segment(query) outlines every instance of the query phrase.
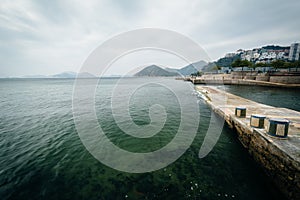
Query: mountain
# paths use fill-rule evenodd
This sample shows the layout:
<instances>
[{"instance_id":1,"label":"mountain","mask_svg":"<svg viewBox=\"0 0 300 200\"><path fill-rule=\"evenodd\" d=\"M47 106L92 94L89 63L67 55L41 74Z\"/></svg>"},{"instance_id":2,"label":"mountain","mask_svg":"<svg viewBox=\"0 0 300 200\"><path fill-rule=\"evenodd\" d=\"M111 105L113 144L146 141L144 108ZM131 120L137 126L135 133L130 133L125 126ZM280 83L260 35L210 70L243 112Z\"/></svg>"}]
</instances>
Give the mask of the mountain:
<instances>
[{"instance_id":1,"label":"mountain","mask_svg":"<svg viewBox=\"0 0 300 200\"><path fill-rule=\"evenodd\" d=\"M133 75L136 76L178 76L180 75L176 72L171 72L166 70L162 68L157 66L158 65L151 65L147 67L146 67L137 73Z\"/></svg>"},{"instance_id":2,"label":"mountain","mask_svg":"<svg viewBox=\"0 0 300 200\"><path fill-rule=\"evenodd\" d=\"M290 46L281 46L275 45L277 46L273 45L269 45L261 47L261 49L272 50L289 50L290 48Z\"/></svg>"},{"instance_id":3,"label":"mountain","mask_svg":"<svg viewBox=\"0 0 300 200\"><path fill-rule=\"evenodd\" d=\"M64 73L56 74L48 77L53 78L96 78L96 76L94 76L94 75L87 72L82 72L77 74L76 72L62 72Z\"/></svg>"},{"instance_id":4,"label":"mountain","mask_svg":"<svg viewBox=\"0 0 300 200\"><path fill-rule=\"evenodd\" d=\"M203 67L202 72L210 72L215 71L214 68L218 65L216 63L218 62L211 62L209 63Z\"/></svg>"},{"instance_id":5,"label":"mountain","mask_svg":"<svg viewBox=\"0 0 300 200\"><path fill-rule=\"evenodd\" d=\"M96 78L96 76L94 76L94 75L87 72L83 72L78 74L75 72L70 71L68 72L63 72L58 74L50 75L46 76L48 75L28 75L20 77L22 78L69 78L73 79L77 77L78 78Z\"/></svg>"},{"instance_id":6,"label":"mountain","mask_svg":"<svg viewBox=\"0 0 300 200\"><path fill-rule=\"evenodd\" d=\"M235 55L231 57L223 57L214 62L215 64L216 65L222 67L231 67L231 62L232 64L235 60L240 59L241 59L241 57L238 53L237 55Z\"/></svg>"},{"instance_id":7,"label":"mountain","mask_svg":"<svg viewBox=\"0 0 300 200\"><path fill-rule=\"evenodd\" d=\"M204 61L200 61L193 63L186 66L180 69L168 68L166 68L164 69L155 65L152 65L147 67L143 69L139 72L134 75L137 76L188 76L199 71L203 71L201 70L208 64Z\"/></svg>"},{"instance_id":8,"label":"mountain","mask_svg":"<svg viewBox=\"0 0 300 200\"><path fill-rule=\"evenodd\" d=\"M56 75L51 75L50 78L76 78L77 74L78 73L72 72L62 72L64 73L54 74Z\"/></svg>"},{"instance_id":9,"label":"mountain","mask_svg":"<svg viewBox=\"0 0 300 200\"><path fill-rule=\"evenodd\" d=\"M176 73L180 73L178 72L179 70L180 69L171 68L165 68L163 69L169 72Z\"/></svg>"},{"instance_id":10,"label":"mountain","mask_svg":"<svg viewBox=\"0 0 300 200\"><path fill-rule=\"evenodd\" d=\"M208 64L204 61L199 61L194 63L193 63L182 68L177 71L182 75L185 76L191 75L193 73L197 73L198 71L202 71L203 67Z\"/></svg>"}]
</instances>

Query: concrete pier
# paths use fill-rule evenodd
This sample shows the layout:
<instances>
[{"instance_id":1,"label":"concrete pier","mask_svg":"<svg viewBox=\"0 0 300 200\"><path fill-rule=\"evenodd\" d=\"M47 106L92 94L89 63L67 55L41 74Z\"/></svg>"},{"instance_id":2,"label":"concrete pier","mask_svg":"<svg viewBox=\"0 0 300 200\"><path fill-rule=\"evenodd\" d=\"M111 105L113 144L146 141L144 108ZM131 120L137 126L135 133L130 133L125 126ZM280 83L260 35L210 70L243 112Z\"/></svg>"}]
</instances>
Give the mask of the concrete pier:
<instances>
[{"instance_id":1,"label":"concrete pier","mask_svg":"<svg viewBox=\"0 0 300 200\"><path fill-rule=\"evenodd\" d=\"M187 78L184 80L189 81L190 81L194 84L214 84L233 85L242 85L261 86L274 87L293 88L300 88L300 84L293 84L279 83L264 81L253 80L239 79L222 79L204 78Z\"/></svg>"},{"instance_id":2,"label":"concrete pier","mask_svg":"<svg viewBox=\"0 0 300 200\"><path fill-rule=\"evenodd\" d=\"M206 97L205 99L207 103L212 109L215 112L225 119L227 123L232 129L236 130L239 139L242 144L248 151L255 161L259 163L274 182L282 193L286 195L288 199L295 200L300 199L300 112L284 108L278 108L262 104L225 92L213 86L208 86L196 85L196 90ZM251 114L257 114L264 115L269 118L282 118L290 121L289 131L287 139L279 139L269 136L266 132L264 128L254 128L250 126L250 118ZM239 118L235 116L235 107L247 107L247 113L246 118ZM224 103L224 98L226 99L225 104Z\"/></svg>"}]
</instances>

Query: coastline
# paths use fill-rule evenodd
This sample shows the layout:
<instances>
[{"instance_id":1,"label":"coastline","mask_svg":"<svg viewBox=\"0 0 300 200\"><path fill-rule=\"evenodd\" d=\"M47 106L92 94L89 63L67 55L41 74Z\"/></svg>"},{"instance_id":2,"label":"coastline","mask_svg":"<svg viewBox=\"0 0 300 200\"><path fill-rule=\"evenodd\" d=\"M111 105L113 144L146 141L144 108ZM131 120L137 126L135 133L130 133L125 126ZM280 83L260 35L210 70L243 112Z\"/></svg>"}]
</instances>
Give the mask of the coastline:
<instances>
[{"instance_id":1,"label":"coastline","mask_svg":"<svg viewBox=\"0 0 300 200\"><path fill-rule=\"evenodd\" d=\"M300 88L300 84L292 84L276 83L263 81L249 80L238 79L236 80L225 80L207 79L191 79L185 81L190 81L194 84L214 84L233 85L241 85L260 86L275 87L286 88Z\"/></svg>"},{"instance_id":2,"label":"coastline","mask_svg":"<svg viewBox=\"0 0 300 200\"><path fill-rule=\"evenodd\" d=\"M271 74L266 74L268 73L260 74L255 74L251 72L233 72L230 74L211 74L203 75L199 77L185 77L183 80L192 82L194 84L211 84L234 85L239 85L262 86L271 87L292 88L300 88L300 75L298 74L291 75L283 74L275 74L277 73Z\"/></svg>"},{"instance_id":3,"label":"coastline","mask_svg":"<svg viewBox=\"0 0 300 200\"><path fill-rule=\"evenodd\" d=\"M224 119L229 127L236 131L239 140L256 162L260 165L282 193L289 199L300 199L300 136L299 132L300 128L300 112L284 108L278 108L258 103L223 91L210 86L206 86L196 85L196 89L201 95L212 110ZM264 129L252 128L250 125L250 114L262 114L271 117L278 117L287 119L291 122L290 125L288 139L286 140L275 139L267 135ZM247 107L247 118L237 118L234 113L236 106L243 106ZM227 99L224 106L224 97Z\"/></svg>"}]
</instances>

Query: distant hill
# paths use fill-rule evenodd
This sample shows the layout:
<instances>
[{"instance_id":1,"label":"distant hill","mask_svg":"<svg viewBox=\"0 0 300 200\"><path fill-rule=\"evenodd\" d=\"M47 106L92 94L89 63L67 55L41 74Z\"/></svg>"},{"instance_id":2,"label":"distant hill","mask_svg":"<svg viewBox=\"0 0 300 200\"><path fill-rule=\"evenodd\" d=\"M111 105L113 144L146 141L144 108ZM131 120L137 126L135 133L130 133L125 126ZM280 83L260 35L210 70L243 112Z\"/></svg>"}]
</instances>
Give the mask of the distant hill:
<instances>
[{"instance_id":1,"label":"distant hill","mask_svg":"<svg viewBox=\"0 0 300 200\"><path fill-rule=\"evenodd\" d=\"M215 71L214 68L214 67L218 65L216 63L218 62L211 62L209 63L203 67L202 72L210 72Z\"/></svg>"},{"instance_id":2,"label":"distant hill","mask_svg":"<svg viewBox=\"0 0 300 200\"><path fill-rule=\"evenodd\" d=\"M178 73L178 70L180 69L171 68L167 68L169 67L163 69L169 72Z\"/></svg>"},{"instance_id":3,"label":"distant hill","mask_svg":"<svg viewBox=\"0 0 300 200\"><path fill-rule=\"evenodd\" d=\"M268 46L263 46L262 49L271 50L289 50L290 48L290 46L281 46L275 45L277 46L273 45L266 45Z\"/></svg>"},{"instance_id":4,"label":"distant hill","mask_svg":"<svg viewBox=\"0 0 300 200\"><path fill-rule=\"evenodd\" d=\"M135 76L178 76L180 75L176 72L171 72L164 69L156 65L151 65L147 67L146 67L137 73L133 75Z\"/></svg>"},{"instance_id":5,"label":"distant hill","mask_svg":"<svg viewBox=\"0 0 300 200\"><path fill-rule=\"evenodd\" d=\"M50 78L76 78L77 74L78 73L72 72L62 72L64 73L54 74L56 75L51 75Z\"/></svg>"},{"instance_id":6,"label":"distant hill","mask_svg":"<svg viewBox=\"0 0 300 200\"><path fill-rule=\"evenodd\" d=\"M87 72L83 72L78 74L75 72L62 72L64 73L56 74L48 77L53 78L77 78L75 77L82 78L96 78L96 76L94 76L94 75Z\"/></svg>"},{"instance_id":7,"label":"distant hill","mask_svg":"<svg viewBox=\"0 0 300 200\"><path fill-rule=\"evenodd\" d=\"M137 76L188 76L199 71L203 71L201 70L208 64L204 61L199 61L186 66L180 69L168 68L166 68L164 69L156 65L151 65L147 67L146 67L134 75Z\"/></svg>"},{"instance_id":8,"label":"distant hill","mask_svg":"<svg viewBox=\"0 0 300 200\"><path fill-rule=\"evenodd\" d=\"M24 78L69 78L73 79L77 77L80 78L96 78L96 76L94 76L94 75L87 72L83 72L78 74L76 72L72 72L70 71L68 72L64 72L57 74L47 76L45 75L28 75L21 77Z\"/></svg>"},{"instance_id":9,"label":"distant hill","mask_svg":"<svg viewBox=\"0 0 300 200\"><path fill-rule=\"evenodd\" d=\"M232 57L223 57L219 59L215 62L214 61L215 65L223 67L231 67L231 63L235 61L236 60L241 58L240 55L236 54L238 55L236 55Z\"/></svg>"},{"instance_id":10,"label":"distant hill","mask_svg":"<svg viewBox=\"0 0 300 200\"><path fill-rule=\"evenodd\" d=\"M196 62L186 66L178 70L179 74L185 76L192 75L190 74L197 73L198 71L202 71L203 67L207 65L208 64L204 61L198 61L200 62Z\"/></svg>"}]
</instances>

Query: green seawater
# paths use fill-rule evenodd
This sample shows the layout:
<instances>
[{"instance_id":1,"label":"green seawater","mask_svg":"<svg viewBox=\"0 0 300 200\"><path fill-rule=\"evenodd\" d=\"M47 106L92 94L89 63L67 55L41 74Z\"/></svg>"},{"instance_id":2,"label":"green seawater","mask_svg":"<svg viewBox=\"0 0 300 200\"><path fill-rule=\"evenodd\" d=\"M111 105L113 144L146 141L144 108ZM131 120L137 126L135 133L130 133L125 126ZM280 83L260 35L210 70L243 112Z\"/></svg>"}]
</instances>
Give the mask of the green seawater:
<instances>
[{"instance_id":1,"label":"green seawater","mask_svg":"<svg viewBox=\"0 0 300 200\"><path fill-rule=\"evenodd\" d=\"M231 85L229 86L227 85L223 87L227 92L255 101L261 103L276 107L280 107L292 109L300 112L300 90L296 88L277 88L271 87L255 86L257 87L241 85L240 86L236 85Z\"/></svg>"},{"instance_id":2,"label":"green seawater","mask_svg":"<svg viewBox=\"0 0 300 200\"><path fill-rule=\"evenodd\" d=\"M169 199L243 199L247 200L284 199L263 171L252 159L236 138L235 133L225 126L217 143L209 154L201 159L197 156L208 128L211 116L211 112L202 100L198 98L200 118L198 132L192 144L180 158L168 166L157 171L139 174L127 173L115 170L104 165L94 158L86 149L80 139L75 127L72 110L72 96L74 80L66 79L0 79L0 199L7 199ZM113 143L124 149L134 152L149 152L159 149L170 142L178 128L180 112L175 96L168 90L153 84L149 85L135 93L130 100L129 108L132 119L137 125L144 125L150 123L148 109L151 104L158 103L164 105L168 116L164 127L159 133L151 138L133 138L123 133L114 121L111 109L111 94L117 79L103 79L96 92L96 112L102 128ZM129 78L125 80L125 84L142 84L145 80L141 78ZM168 79L173 84L179 86L190 83ZM191 96L195 95L191 89Z\"/></svg>"}]
</instances>

